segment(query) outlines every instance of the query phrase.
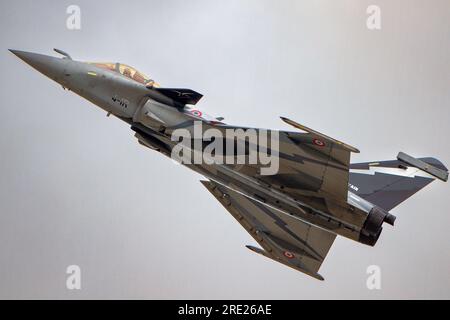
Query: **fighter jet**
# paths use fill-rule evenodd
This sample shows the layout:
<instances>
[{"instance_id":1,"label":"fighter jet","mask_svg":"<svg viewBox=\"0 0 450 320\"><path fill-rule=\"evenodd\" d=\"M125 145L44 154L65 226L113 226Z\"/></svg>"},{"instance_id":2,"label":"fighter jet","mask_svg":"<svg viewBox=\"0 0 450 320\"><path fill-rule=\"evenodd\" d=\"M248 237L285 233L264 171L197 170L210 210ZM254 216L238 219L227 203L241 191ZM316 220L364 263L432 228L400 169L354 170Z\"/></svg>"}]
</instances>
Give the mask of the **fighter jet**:
<instances>
[{"instance_id":1,"label":"fighter jet","mask_svg":"<svg viewBox=\"0 0 450 320\"><path fill-rule=\"evenodd\" d=\"M219 201L256 241L260 246L246 246L252 251L320 280L324 279L318 272L337 235L371 246L376 244L385 223L394 225L395 217L389 211L436 179L448 181L448 169L434 157L418 158L399 152L395 160L360 163L350 163L351 153L359 153L358 149L284 117L283 121L295 128L294 132L234 126L224 123L222 117L212 117L195 107L202 95L190 89L162 87L156 82L134 68L122 63L97 63L76 61L63 51L54 49L62 58L15 50L9 50L32 67L67 89L81 96L129 125L140 144L180 162L204 177L201 183ZM251 155L258 155L250 161Z\"/></svg>"}]
</instances>

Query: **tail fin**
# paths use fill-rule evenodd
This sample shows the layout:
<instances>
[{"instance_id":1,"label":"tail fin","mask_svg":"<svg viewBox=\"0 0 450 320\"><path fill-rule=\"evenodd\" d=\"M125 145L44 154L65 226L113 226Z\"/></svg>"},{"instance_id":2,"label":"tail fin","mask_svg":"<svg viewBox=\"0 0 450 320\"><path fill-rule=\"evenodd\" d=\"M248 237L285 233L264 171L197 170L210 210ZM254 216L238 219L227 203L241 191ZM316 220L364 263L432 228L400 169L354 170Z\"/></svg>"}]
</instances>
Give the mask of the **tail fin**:
<instances>
[{"instance_id":1,"label":"tail fin","mask_svg":"<svg viewBox=\"0 0 450 320\"><path fill-rule=\"evenodd\" d=\"M372 203L388 211L395 207L433 181L437 178L443 181L448 181L448 169L438 160L434 158L415 158L401 152L397 155L397 160L383 161L378 161L367 163L358 163L350 165L349 183L349 190L353 192Z\"/></svg>"}]
</instances>

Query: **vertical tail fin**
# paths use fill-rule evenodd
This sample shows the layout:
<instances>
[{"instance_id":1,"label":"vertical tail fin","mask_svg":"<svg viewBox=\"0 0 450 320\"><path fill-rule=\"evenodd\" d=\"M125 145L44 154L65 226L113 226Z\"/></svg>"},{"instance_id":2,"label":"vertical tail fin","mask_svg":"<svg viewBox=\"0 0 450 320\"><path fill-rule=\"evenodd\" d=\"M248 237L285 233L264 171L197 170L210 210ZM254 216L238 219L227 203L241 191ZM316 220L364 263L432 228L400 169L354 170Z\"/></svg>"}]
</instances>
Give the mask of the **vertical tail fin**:
<instances>
[{"instance_id":1,"label":"vertical tail fin","mask_svg":"<svg viewBox=\"0 0 450 320\"><path fill-rule=\"evenodd\" d=\"M376 205L388 211L395 207L407 199L433 181L437 178L443 181L448 181L448 169L438 160L434 158L415 158L400 151L396 160L384 161L376 161L368 163L358 163L350 165L349 184L349 190Z\"/></svg>"}]
</instances>

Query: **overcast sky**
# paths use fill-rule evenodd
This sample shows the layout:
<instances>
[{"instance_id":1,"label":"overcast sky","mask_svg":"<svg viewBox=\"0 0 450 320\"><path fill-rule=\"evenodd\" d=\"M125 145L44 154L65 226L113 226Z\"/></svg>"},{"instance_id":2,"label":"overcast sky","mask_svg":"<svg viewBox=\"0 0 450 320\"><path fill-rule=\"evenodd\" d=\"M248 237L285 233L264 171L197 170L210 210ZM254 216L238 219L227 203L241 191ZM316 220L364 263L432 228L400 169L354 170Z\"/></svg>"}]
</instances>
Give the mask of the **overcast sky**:
<instances>
[{"instance_id":1,"label":"overcast sky","mask_svg":"<svg viewBox=\"0 0 450 320\"><path fill-rule=\"evenodd\" d=\"M206 95L197 106L209 114L225 117L227 123L288 130L278 117L286 116L359 148L361 153L353 156L352 162L394 159L400 150L415 156L433 156L450 166L450 2L446 0L421 1L299 0L80 1L0 1L1 60L0 178L0 298L164 298L187 299L205 298L264 299L353 298L450 298L450 203L450 185L437 181L391 212L398 217L395 227L386 227L374 249L338 236L320 271L326 280L322 282L248 251L244 245L256 243L199 182L200 176L139 145L127 125L79 97L66 91L13 56L7 49L12 48L51 54L54 47L67 51L77 60L122 62L132 65L165 86L191 88ZM81 267L82 290L66 290L66 267L75 264ZM368 290L366 269L370 264L381 267L382 290ZM68 30L66 9L71 3L81 7L81 30ZM368 30L366 9L371 3L381 7L381 30Z\"/></svg>"}]
</instances>

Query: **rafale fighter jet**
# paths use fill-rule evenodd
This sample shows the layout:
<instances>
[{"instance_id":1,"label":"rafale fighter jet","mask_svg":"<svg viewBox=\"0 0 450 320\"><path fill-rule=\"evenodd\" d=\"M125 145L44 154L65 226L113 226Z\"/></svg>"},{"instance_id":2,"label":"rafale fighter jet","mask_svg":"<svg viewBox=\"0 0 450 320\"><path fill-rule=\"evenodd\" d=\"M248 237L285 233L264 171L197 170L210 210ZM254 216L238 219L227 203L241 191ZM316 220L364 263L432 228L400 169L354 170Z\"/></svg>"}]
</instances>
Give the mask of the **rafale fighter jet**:
<instances>
[{"instance_id":1,"label":"rafale fighter jet","mask_svg":"<svg viewBox=\"0 0 450 320\"><path fill-rule=\"evenodd\" d=\"M64 88L74 92L130 125L139 143L172 158L182 140L182 151L178 155L183 159L190 151L198 161L181 163L205 177L201 182L216 199L220 202L257 242L260 247L246 246L253 251L323 281L318 271L337 235L345 237L373 247L379 238L384 222L393 226L395 218L389 211L437 178L444 181L448 180L448 170L441 162L433 158L416 158L400 152L395 160L350 164L350 152L359 152L356 148L285 118L281 120L303 132L280 131L238 127L225 124L222 118L212 118L194 107L203 95L189 89L159 87L157 83L132 67L119 63L94 63L75 61L65 52L55 49L62 58L15 50L10 51L35 69L57 82ZM252 152L265 152L266 157L277 161L276 172L263 173L269 163L259 159L255 162L212 161L198 152L210 151L209 158L219 155L224 143L227 147L225 153L228 158L228 145L232 145L231 160L249 158ZM178 129L194 137L174 136ZM237 134L229 137L227 130L243 133L243 137ZM194 133L200 123L200 138ZM257 133L257 140L253 139L249 133ZM271 136L270 143L260 138ZM222 140L216 138L219 133L224 133Z\"/></svg>"}]
</instances>

